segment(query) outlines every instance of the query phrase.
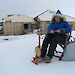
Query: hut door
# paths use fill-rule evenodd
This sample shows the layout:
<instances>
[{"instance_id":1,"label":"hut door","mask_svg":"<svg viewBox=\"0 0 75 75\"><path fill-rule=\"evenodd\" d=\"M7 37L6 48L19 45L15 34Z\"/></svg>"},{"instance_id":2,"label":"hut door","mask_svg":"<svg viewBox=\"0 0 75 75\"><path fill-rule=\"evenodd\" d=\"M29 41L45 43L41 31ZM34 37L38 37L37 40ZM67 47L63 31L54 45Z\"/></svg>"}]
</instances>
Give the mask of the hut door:
<instances>
[{"instance_id":1,"label":"hut door","mask_svg":"<svg viewBox=\"0 0 75 75\"><path fill-rule=\"evenodd\" d=\"M24 30L27 30L28 28L28 24L24 24Z\"/></svg>"}]
</instances>

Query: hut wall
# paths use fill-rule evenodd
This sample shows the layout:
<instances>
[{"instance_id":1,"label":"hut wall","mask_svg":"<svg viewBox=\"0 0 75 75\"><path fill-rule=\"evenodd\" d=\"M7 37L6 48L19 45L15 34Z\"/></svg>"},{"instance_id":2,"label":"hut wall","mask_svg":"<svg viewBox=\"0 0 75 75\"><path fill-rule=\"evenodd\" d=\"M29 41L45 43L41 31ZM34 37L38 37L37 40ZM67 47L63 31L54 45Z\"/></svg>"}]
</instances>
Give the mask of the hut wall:
<instances>
[{"instance_id":1,"label":"hut wall","mask_svg":"<svg viewBox=\"0 0 75 75\"><path fill-rule=\"evenodd\" d=\"M40 22L40 24L42 32L47 31L47 27L49 26L50 22L49 22L44 21Z\"/></svg>"},{"instance_id":2,"label":"hut wall","mask_svg":"<svg viewBox=\"0 0 75 75\"><path fill-rule=\"evenodd\" d=\"M4 35L18 35L23 34L23 24L22 23L10 22L4 22L3 25L3 29Z\"/></svg>"},{"instance_id":3,"label":"hut wall","mask_svg":"<svg viewBox=\"0 0 75 75\"><path fill-rule=\"evenodd\" d=\"M68 23L72 24L72 30L75 30L75 22L70 22Z\"/></svg>"}]
</instances>

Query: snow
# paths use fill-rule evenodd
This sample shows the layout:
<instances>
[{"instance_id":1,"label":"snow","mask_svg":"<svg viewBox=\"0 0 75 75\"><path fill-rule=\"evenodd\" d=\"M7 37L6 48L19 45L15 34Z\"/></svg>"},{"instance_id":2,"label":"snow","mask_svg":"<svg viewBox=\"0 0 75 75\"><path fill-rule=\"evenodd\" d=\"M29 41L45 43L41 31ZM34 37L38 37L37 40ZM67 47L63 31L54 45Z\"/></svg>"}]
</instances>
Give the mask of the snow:
<instances>
[{"instance_id":1,"label":"snow","mask_svg":"<svg viewBox=\"0 0 75 75\"><path fill-rule=\"evenodd\" d=\"M58 58L53 57L52 62L49 64L44 63L40 63L38 66L34 65L31 61L33 56L35 56L34 48L35 50L35 48L38 44L38 36L35 34L27 34L29 35L14 36L1 36L0 39L0 75L61 75L59 74L64 75L75 75L75 61L59 61ZM75 36L75 32L73 32L72 35ZM6 38L7 38L10 40L2 40ZM59 45L57 49L60 49Z\"/></svg>"}]
</instances>

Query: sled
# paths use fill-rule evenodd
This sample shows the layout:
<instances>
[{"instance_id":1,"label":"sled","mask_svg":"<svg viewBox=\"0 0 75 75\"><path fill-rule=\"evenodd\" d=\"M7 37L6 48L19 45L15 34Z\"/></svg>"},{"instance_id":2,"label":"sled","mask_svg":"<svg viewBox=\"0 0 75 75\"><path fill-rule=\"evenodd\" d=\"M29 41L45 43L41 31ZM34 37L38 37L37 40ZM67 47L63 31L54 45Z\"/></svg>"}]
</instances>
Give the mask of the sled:
<instances>
[{"instance_id":1,"label":"sled","mask_svg":"<svg viewBox=\"0 0 75 75\"><path fill-rule=\"evenodd\" d=\"M32 62L36 65L38 65L40 63L51 63L51 61L45 60L44 60L40 57L33 57L33 61Z\"/></svg>"},{"instance_id":2,"label":"sled","mask_svg":"<svg viewBox=\"0 0 75 75\"><path fill-rule=\"evenodd\" d=\"M44 34L40 31L42 30L39 30L37 34L38 34L39 40L39 44L35 49L35 53L37 57L33 57L33 61L32 62L37 65L39 65L37 64L43 62L47 63L47 61L45 61L42 59L40 59L41 52L40 41L42 39L44 39L40 37ZM62 55L58 56L60 55L55 55L54 53L54 57L56 57L60 59L58 60L62 60L63 55L64 57L65 48L67 45L67 43L68 45L70 41L69 40L71 36L72 38L71 33L71 32L68 34L65 33L66 37L67 35L65 42L60 42L59 44L63 50L63 52L60 52L56 50L55 51L56 54L59 53ZM48 32L44 31L45 35L46 38L47 33ZM51 61L48 61L49 64ZM75 38L74 37L74 39L75 39Z\"/></svg>"},{"instance_id":3,"label":"sled","mask_svg":"<svg viewBox=\"0 0 75 75\"><path fill-rule=\"evenodd\" d=\"M36 65L38 65L40 63L50 63L52 61L44 60L41 58L41 50L38 45L35 49L35 51L36 57L33 57L33 58L32 62Z\"/></svg>"},{"instance_id":4,"label":"sled","mask_svg":"<svg viewBox=\"0 0 75 75\"><path fill-rule=\"evenodd\" d=\"M54 56L55 57L59 58L59 60L62 60L62 56L63 58L65 48L70 41L69 40L72 36L71 35L71 31L69 34L65 33L66 37L67 35L65 42L60 42L59 44L63 50L63 52L62 52L55 50L55 51L56 54L55 53ZM40 43L40 42L42 38L41 37L43 34L40 29L37 34L38 34L39 38L39 47L38 45L35 49L35 51L36 51L38 50L36 49L41 50ZM47 34L46 30L45 29L44 34L45 32L45 38ZM62 54L59 56L60 55L55 55L57 54L58 53ZM35 53L36 53L36 52L35 52Z\"/></svg>"}]
</instances>

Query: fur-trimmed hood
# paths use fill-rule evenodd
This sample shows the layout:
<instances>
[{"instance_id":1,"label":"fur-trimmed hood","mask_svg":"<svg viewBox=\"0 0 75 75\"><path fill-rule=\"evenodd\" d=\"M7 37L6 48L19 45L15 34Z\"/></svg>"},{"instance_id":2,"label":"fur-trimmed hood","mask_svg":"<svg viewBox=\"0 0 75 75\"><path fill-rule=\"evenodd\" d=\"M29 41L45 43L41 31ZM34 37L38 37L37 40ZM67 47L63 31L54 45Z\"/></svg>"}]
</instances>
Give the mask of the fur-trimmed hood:
<instances>
[{"instance_id":1,"label":"fur-trimmed hood","mask_svg":"<svg viewBox=\"0 0 75 75\"><path fill-rule=\"evenodd\" d=\"M66 18L60 11L59 9L56 13L56 14L53 15L51 21L53 21L54 17L58 16L59 17L63 19L63 21L66 21Z\"/></svg>"}]
</instances>

